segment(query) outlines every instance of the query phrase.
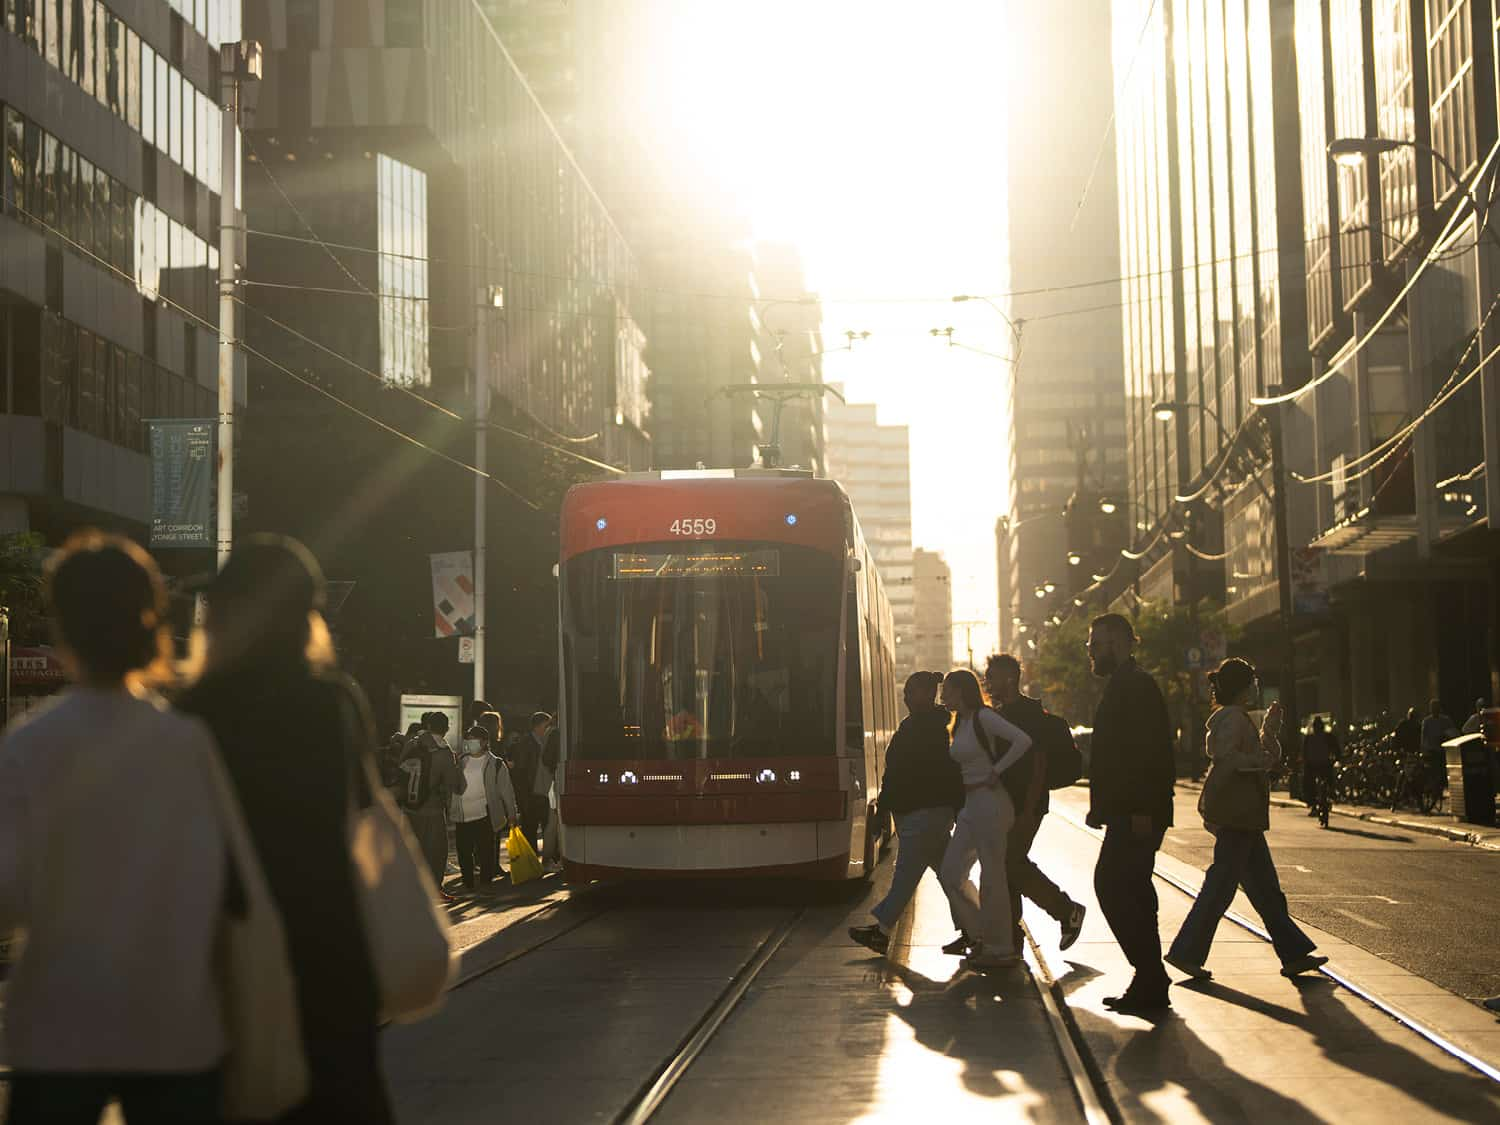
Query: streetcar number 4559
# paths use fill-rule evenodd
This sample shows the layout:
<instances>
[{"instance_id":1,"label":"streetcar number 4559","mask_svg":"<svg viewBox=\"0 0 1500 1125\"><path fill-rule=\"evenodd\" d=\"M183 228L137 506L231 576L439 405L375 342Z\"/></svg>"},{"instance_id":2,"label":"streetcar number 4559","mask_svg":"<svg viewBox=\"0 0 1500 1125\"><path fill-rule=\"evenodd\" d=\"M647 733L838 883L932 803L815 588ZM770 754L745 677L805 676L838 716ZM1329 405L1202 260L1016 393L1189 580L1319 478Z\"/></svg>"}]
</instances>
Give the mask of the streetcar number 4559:
<instances>
[{"instance_id":1,"label":"streetcar number 4559","mask_svg":"<svg viewBox=\"0 0 1500 1125\"><path fill-rule=\"evenodd\" d=\"M693 518L674 520L669 529L670 533L676 535L712 535L716 533L717 527L715 518Z\"/></svg>"}]
</instances>

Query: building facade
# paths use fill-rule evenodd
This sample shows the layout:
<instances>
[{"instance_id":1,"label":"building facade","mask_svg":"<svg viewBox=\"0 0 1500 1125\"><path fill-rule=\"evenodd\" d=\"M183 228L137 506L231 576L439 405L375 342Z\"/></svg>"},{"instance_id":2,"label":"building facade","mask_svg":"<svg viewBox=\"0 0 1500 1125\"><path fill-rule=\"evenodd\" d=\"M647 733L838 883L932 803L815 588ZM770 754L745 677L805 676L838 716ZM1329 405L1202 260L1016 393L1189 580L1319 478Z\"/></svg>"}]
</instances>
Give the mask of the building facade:
<instances>
[{"instance_id":1,"label":"building facade","mask_svg":"<svg viewBox=\"0 0 1500 1125\"><path fill-rule=\"evenodd\" d=\"M338 623L344 649L381 706L404 690L468 692L470 669L459 665L455 640L435 640L427 555L469 549L473 542L475 378L489 385L489 660L492 698L541 706L551 703L555 662L537 658L555 645L555 516L563 489L583 475L649 467L647 336L631 305L639 269L627 243L477 4L255 0L246 6L246 33L264 45L266 76L256 117L246 136L246 206L249 228L248 335L253 393L244 436L250 525L298 533L320 555L331 577L355 584Z\"/></svg>"},{"instance_id":2,"label":"building facade","mask_svg":"<svg viewBox=\"0 0 1500 1125\"><path fill-rule=\"evenodd\" d=\"M1270 692L1294 700L1302 715L1327 711L1342 720L1402 711L1436 696L1455 714L1500 687L1495 535L1488 527L1491 467L1500 451L1500 386L1486 342L1497 293L1488 234L1475 235L1496 150L1495 18L1491 4L1342 0L1139 0L1114 5L1115 63L1134 67L1117 112L1130 494L1140 542L1134 593L1179 604L1219 595ZM1346 155L1331 163L1328 148L1337 140ZM1394 143L1360 149L1366 137Z\"/></svg>"},{"instance_id":3,"label":"building facade","mask_svg":"<svg viewBox=\"0 0 1500 1125\"><path fill-rule=\"evenodd\" d=\"M895 666L899 678L916 669L915 654L916 635L911 506L909 431L906 426L880 424L875 405L843 402L841 385L829 384L836 392L825 405L826 461L827 475L841 484L849 496L881 573L891 606L896 637Z\"/></svg>"},{"instance_id":4,"label":"building facade","mask_svg":"<svg viewBox=\"0 0 1500 1125\"><path fill-rule=\"evenodd\" d=\"M34 531L53 544L79 525L104 526L146 541L150 514L146 418L217 418L217 301L219 195L227 178L220 162L219 44L240 39L239 0L80 0L63 4L34 0L8 0L0 6L0 532ZM186 570L204 562L208 552L178 552L166 567Z\"/></svg>"},{"instance_id":5,"label":"building facade","mask_svg":"<svg viewBox=\"0 0 1500 1125\"><path fill-rule=\"evenodd\" d=\"M1013 48L1007 66L1018 112L1007 119L1010 290L1007 315L1015 326L1007 404L1011 491L996 539L1000 579L1000 643L1005 651L1031 651L1043 622L1062 610L1124 546L1119 510L1125 497L1126 448L1119 308L1110 306L1110 288L1071 288L1081 278L1113 278L1119 271L1119 220L1113 148L1099 152L1099 136L1110 116L1112 93L1108 0L1061 0L1053 3L1012 6ZM1062 72L1070 75L1066 114L1032 113L1035 90L1046 88ZM1099 503L1114 499L1112 514L1100 512ZM1039 293L1057 286L1070 287L1061 293Z\"/></svg>"},{"instance_id":6,"label":"building facade","mask_svg":"<svg viewBox=\"0 0 1500 1125\"><path fill-rule=\"evenodd\" d=\"M940 553L917 548L913 553L913 634L911 663L914 670L946 672L954 666L954 635L951 569Z\"/></svg>"}]
</instances>

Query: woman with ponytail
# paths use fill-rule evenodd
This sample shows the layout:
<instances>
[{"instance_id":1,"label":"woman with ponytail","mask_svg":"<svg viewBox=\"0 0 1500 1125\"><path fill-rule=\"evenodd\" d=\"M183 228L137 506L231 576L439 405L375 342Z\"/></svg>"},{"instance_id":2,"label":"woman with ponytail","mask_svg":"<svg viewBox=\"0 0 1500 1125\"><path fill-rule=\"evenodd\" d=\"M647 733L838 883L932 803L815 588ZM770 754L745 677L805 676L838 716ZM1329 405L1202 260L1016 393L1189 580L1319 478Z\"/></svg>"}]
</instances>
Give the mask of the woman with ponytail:
<instances>
[{"instance_id":1,"label":"woman with ponytail","mask_svg":"<svg viewBox=\"0 0 1500 1125\"><path fill-rule=\"evenodd\" d=\"M957 940L945 948L945 952L969 952L964 966L979 970L1005 968L1019 964L1019 950L1015 949L1006 868L1007 839L1015 819L1015 810L1001 776L1027 753L1033 740L1020 728L986 705L976 675L965 668L951 672L942 683L942 703L954 713L950 755L959 767L966 795L940 869L940 879L962 932ZM977 859L981 868L977 891L969 875Z\"/></svg>"},{"instance_id":2,"label":"woman with ponytail","mask_svg":"<svg viewBox=\"0 0 1500 1125\"><path fill-rule=\"evenodd\" d=\"M1208 721L1206 748L1212 764L1198 804L1206 829L1216 837L1214 857L1198 896L1164 960L1196 981L1211 979L1212 973L1204 967L1218 923L1242 886L1268 931L1287 978L1320 968L1329 958L1315 954L1315 944L1292 920L1265 837L1269 824L1269 773L1279 762L1282 713L1279 702L1270 703L1258 732L1247 711L1259 698L1259 686L1254 668L1245 660L1230 658L1208 676L1216 708Z\"/></svg>"}]
</instances>

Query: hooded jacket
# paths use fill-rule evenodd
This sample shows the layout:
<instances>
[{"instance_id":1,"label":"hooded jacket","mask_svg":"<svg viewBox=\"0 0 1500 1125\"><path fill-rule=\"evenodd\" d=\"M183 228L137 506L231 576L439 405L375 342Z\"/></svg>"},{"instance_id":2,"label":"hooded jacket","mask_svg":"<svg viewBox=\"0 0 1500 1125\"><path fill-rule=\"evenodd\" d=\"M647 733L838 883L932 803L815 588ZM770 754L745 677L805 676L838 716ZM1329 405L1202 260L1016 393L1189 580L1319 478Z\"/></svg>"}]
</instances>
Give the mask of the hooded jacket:
<instances>
[{"instance_id":1,"label":"hooded jacket","mask_svg":"<svg viewBox=\"0 0 1500 1125\"><path fill-rule=\"evenodd\" d=\"M965 793L958 766L949 755L948 711L936 707L910 714L902 721L889 744L878 805L881 812L898 816L924 808L943 807L955 810L963 806Z\"/></svg>"}]
</instances>

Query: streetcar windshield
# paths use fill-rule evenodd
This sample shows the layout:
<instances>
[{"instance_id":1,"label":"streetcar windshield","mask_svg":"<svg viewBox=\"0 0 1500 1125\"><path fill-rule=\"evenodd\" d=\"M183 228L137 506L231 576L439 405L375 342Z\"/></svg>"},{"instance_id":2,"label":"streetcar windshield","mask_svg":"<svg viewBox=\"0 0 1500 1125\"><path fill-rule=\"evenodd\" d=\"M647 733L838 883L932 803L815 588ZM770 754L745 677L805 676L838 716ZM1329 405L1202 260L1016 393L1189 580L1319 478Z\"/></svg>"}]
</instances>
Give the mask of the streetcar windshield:
<instances>
[{"instance_id":1,"label":"streetcar windshield","mask_svg":"<svg viewBox=\"0 0 1500 1125\"><path fill-rule=\"evenodd\" d=\"M649 545L591 552L565 563L563 619L570 755L586 760L630 758L664 759L805 756L834 753L835 696L841 572L838 558L797 545L715 544Z\"/></svg>"}]
</instances>

